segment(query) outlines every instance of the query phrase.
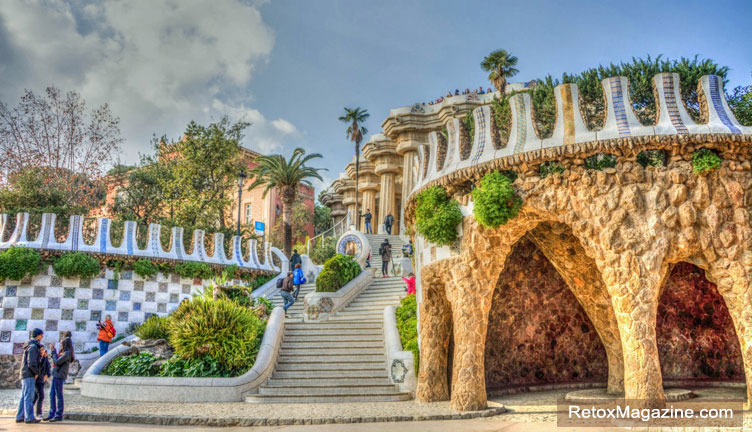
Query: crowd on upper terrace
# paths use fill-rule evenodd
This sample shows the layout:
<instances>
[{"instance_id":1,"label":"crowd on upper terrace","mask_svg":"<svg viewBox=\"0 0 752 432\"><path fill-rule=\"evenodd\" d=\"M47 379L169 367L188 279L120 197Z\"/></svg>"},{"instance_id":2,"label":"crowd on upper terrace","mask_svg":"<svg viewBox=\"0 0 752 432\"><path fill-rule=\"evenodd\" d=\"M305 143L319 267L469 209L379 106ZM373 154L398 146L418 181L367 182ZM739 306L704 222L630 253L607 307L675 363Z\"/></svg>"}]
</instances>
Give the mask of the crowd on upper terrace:
<instances>
[{"instance_id":1,"label":"crowd on upper terrace","mask_svg":"<svg viewBox=\"0 0 752 432\"><path fill-rule=\"evenodd\" d=\"M427 103L422 103L422 105L430 105L439 104L443 102L447 98L454 96L473 94L476 95L480 95L488 93L492 93L492 89L490 87L485 90L481 86L471 91L468 87L462 92L456 88L454 92L448 91L446 95L438 98Z\"/></svg>"}]
</instances>

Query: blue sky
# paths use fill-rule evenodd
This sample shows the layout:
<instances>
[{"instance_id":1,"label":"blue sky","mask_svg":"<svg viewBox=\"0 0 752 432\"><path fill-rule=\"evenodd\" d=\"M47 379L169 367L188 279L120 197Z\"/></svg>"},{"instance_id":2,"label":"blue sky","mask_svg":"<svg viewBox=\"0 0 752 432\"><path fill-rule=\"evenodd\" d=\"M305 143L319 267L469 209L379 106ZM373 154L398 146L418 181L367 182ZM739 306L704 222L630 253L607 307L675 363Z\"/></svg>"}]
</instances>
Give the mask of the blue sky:
<instances>
[{"instance_id":1,"label":"blue sky","mask_svg":"<svg viewBox=\"0 0 752 432\"><path fill-rule=\"evenodd\" d=\"M519 56L519 73L512 81L525 81L550 74L555 76L613 62L628 61L631 57L663 54L670 58L700 54L730 67L729 86L752 84L752 2L746 1L565 1L327 1L166 1L162 2L106 0L102 2L50 0L46 3L5 1L0 12L0 99L14 102L24 87L39 90L50 84L81 92L91 104L108 102L122 121L124 162L134 162L139 152L148 151L148 139L154 133L178 138L188 120L210 121L224 114L254 122L243 145L264 152L289 152L298 145L323 154L327 181L331 181L352 157L352 145L345 140L344 125L336 120L346 106L360 106L370 111L369 132L377 133L390 108L436 98L451 89L489 85L478 64L486 53L501 47Z\"/></svg>"}]
</instances>

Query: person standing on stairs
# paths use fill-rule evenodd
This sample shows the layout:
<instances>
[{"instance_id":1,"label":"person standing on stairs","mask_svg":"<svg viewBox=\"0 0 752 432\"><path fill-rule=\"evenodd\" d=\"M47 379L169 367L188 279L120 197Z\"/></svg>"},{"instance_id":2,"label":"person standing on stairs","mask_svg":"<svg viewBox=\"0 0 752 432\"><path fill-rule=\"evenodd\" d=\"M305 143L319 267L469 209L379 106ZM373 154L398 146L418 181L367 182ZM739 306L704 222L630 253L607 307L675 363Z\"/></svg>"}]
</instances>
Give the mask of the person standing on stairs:
<instances>
[{"instance_id":1,"label":"person standing on stairs","mask_svg":"<svg viewBox=\"0 0 752 432\"><path fill-rule=\"evenodd\" d=\"M366 209L366 213L365 214L361 214L360 217L363 217L365 222L366 234L373 234L371 224L372 219L372 215L370 209Z\"/></svg>"},{"instance_id":2,"label":"person standing on stairs","mask_svg":"<svg viewBox=\"0 0 752 432\"><path fill-rule=\"evenodd\" d=\"M292 294L294 290L293 283L293 272L288 272L287 277L283 281L282 287L280 291L280 294L284 300L283 307L285 311L291 306L295 303L295 301Z\"/></svg>"},{"instance_id":3,"label":"person standing on stairs","mask_svg":"<svg viewBox=\"0 0 752 432\"><path fill-rule=\"evenodd\" d=\"M394 218L390 211L385 217L384 223L385 229L388 235L392 235L392 227L394 223Z\"/></svg>"},{"instance_id":4,"label":"person standing on stairs","mask_svg":"<svg viewBox=\"0 0 752 432\"><path fill-rule=\"evenodd\" d=\"M386 278L388 275L388 268L391 257L392 252L391 250L391 246L388 239L384 239L384 242L380 245L379 252L382 259L382 278Z\"/></svg>"},{"instance_id":5,"label":"person standing on stairs","mask_svg":"<svg viewBox=\"0 0 752 432\"><path fill-rule=\"evenodd\" d=\"M298 264L302 265L302 259L300 255L299 254L297 249L294 249L289 261L290 265L290 266L293 270Z\"/></svg>"},{"instance_id":6,"label":"person standing on stairs","mask_svg":"<svg viewBox=\"0 0 752 432\"><path fill-rule=\"evenodd\" d=\"M303 274L301 267L301 264L297 263L293 271L293 284L294 288L293 297L296 302L297 300L301 285L302 284L306 283L306 279Z\"/></svg>"}]
</instances>

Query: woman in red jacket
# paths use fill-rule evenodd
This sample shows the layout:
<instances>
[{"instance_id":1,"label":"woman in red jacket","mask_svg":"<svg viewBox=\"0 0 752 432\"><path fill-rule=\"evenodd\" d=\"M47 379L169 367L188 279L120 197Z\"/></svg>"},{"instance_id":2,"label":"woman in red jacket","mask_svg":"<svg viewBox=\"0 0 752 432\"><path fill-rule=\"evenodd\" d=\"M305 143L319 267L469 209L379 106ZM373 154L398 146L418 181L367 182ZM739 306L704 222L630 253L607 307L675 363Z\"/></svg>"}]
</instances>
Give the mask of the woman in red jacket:
<instances>
[{"instance_id":1,"label":"woman in red jacket","mask_svg":"<svg viewBox=\"0 0 752 432\"><path fill-rule=\"evenodd\" d=\"M109 346L116 333L114 326L111 320L111 316L106 314L104 324L98 322L98 327L99 331L97 340L99 341L99 349L100 357L108 352Z\"/></svg>"}]
</instances>

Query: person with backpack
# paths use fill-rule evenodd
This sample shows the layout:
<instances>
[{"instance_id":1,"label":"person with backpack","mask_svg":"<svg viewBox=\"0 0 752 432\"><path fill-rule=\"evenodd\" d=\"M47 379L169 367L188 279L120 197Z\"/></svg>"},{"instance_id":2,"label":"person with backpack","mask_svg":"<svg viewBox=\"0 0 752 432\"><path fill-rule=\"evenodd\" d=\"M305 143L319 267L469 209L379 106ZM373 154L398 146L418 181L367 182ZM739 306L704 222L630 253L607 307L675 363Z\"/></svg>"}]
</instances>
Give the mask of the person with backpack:
<instances>
[{"instance_id":1,"label":"person with backpack","mask_svg":"<svg viewBox=\"0 0 752 432\"><path fill-rule=\"evenodd\" d=\"M35 382L36 390L34 397L33 404L36 405L36 415L42 418L42 411L44 396L45 385L51 375L51 366L49 360L49 354L44 346L40 346L40 372Z\"/></svg>"},{"instance_id":2,"label":"person with backpack","mask_svg":"<svg viewBox=\"0 0 752 432\"><path fill-rule=\"evenodd\" d=\"M388 239L384 239L384 242L380 246L379 250L379 254L382 259L382 278L388 277L388 268L392 253L391 249L391 245L389 244Z\"/></svg>"},{"instance_id":3,"label":"person with backpack","mask_svg":"<svg viewBox=\"0 0 752 432\"><path fill-rule=\"evenodd\" d=\"M283 281L280 293L284 301L283 307L285 311L295 303L295 299L294 299L292 294L294 290L293 281L293 272L288 272L287 277L281 280Z\"/></svg>"},{"instance_id":4,"label":"person with backpack","mask_svg":"<svg viewBox=\"0 0 752 432\"><path fill-rule=\"evenodd\" d=\"M372 234L372 226L371 228L372 215L370 211L370 209L366 209L366 213L365 214L361 214L360 217L364 218L366 231L366 234Z\"/></svg>"},{"instance_id":5,"label":"person with backpack","mask_svg":"<svg viewBox=\"0 0 752 432\"><path fill-rule=\"evenodd\" d=\"M290 258L290 267L294 269L296 265L301 264L302 266L302 259L297 249L294 249L292 254Z\"/></svg>"},{"instance_id":6,"label":"person with backpack","mask_svg":"<svg viewBox=\"0 0 752 432\"><path fill-rule=\"evenodd\" d=\"M107 353L109 349L109 346L116 334L116 331L112 322L110 315L106 315L104 325L100 322L96 325L99 330L97 341L99 341L99 353L100 357Z\"/></svg>"},{"instance_id":7,"label":"person with backpack","mask_svg":"<svg viewBox=\"0 0 752 432\"><path fill-rule=\"evenodd\" d=\"M34 409L33 400L36 387L35 383L40 374L40 347L44 332L40 328L35 328L32 332L32 337L24 346L23 362L21 372L21 380L22 386L21 395L16 416L16 423L39 423L41 420L34 418Z\"/></svg>"},{"instance_id":8,"label":"person with backpack","mask_svg":"<svg viewBox=\"0 0 752 432\"><path fill-rule=\"evenodd\" d=\"M293 282L294 290L293 297L297 302L299 292L300 290L301 284L305 284L307 281L303 274L301 267L301 264L297 263L293 271Z\"/></svg>"},{"instance_id":9,"label":"person with backpack","mask_svg":"<svg viewBox=\"0 0 752 432\"><path fill-rule=\"evenodd\" d=\"M392 233L392 227L394 223L394 218L390 211L385 217L384 224L387 234L391 235Z\"/></svg>"},{"instance_id":10,"label":"person with backpack","mask_svg":"<svg viewBox=\"0 0 752 432\"><path fill-rule=\"evenodd\" d=\"M71 337L71 331L64 332L65 339L61 343L61 352L58 354L53 343L51 347L51 356L54 363L54 367L52 371L52 384L50 390L50 410L48 416L43 420L51 422L61 422L63 418L64 405L63 386L68 377L69 368L71 363L75 360L74 349Z\"/></svg>"}]
</instances>

